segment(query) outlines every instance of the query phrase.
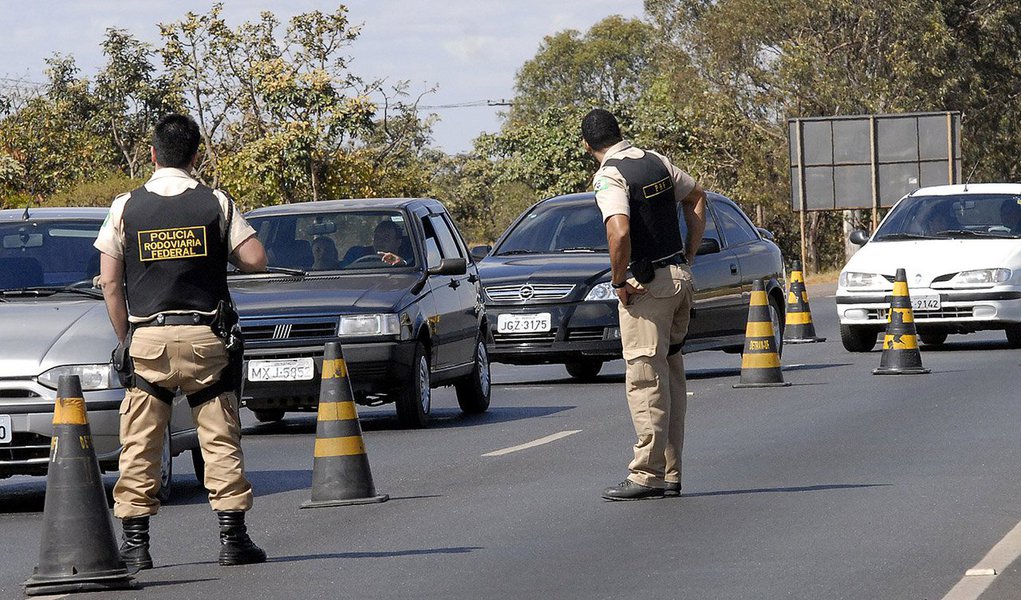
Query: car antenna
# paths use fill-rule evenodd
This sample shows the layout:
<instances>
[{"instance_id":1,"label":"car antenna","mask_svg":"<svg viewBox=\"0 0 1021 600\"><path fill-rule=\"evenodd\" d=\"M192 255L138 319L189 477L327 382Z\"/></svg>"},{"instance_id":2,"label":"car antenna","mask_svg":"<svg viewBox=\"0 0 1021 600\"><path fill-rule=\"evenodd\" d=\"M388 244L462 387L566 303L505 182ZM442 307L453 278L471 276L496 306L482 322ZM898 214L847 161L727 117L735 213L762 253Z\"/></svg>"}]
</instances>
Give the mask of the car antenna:
<instances>
[{"instance_id":1,"label":"car antenna","mask_svg":"<svg viewBox=\"0 0 1021 600\"><path fill-rule=\"evenodd\" d=\"M989 149L987 148L983 154L975 164L972 169L964 183L963 191L966 192L968 191L968 185L972 177L976 171L978 167L984 159L988 153Z\"/></svg>"},{"instance_id":2,"label":"car antenna","mask_svg":"<svg viewBox=\"0 0 1021 600\"><path fill-rule=\"evenodd\" d=\"M30 220L30 216L29 212L30 204L27 204L23 215L23 220L27 221Z\"/></svg>"}]
</instances>

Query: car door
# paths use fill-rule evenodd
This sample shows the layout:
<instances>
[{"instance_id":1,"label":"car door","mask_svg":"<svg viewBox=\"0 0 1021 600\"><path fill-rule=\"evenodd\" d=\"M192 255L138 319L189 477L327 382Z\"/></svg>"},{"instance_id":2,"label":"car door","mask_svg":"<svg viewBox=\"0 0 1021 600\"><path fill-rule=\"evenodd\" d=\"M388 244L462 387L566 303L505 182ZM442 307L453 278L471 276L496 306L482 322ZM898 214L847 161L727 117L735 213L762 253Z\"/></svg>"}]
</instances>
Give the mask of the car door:
<instances>
[{"instance_id":1,"label":"car door","mask_svg":"<svg viewBox=\"0 0 1021 600\"><path fill-rule=\"evenodd\" d=\"M471 288L467 273L458 275L430 275L428 284L436 307L436 314L429 318L430 331L433 341L434 369L441 371L470 361L474 351L474 322L471 327L471 340L465 330L466 316L460 300L461 288ZM422 219L427 265L427 269L438 267L443 258L464 258L449 229L441 215L433 214Z\"/></svg>"},{"instance_id":2,"label":"car door","mask_svg":"<svg viewBox=\"0 0 1021 600\"><path fill-rule=\"evenodd\" d=\"M738 263L741 276L742 302L744 309L736 315L738 322L743 325L747 318L747 306L750 302L753 281L771 272L770 263L771 257L765 244L761 244L759 236L748 219L736 206L726 202L718 202L715 206L718 223L723 232L728 249L732 251Z\"/></svg>"},{"instance_id":3,"label":"car door","mask_svg":"<svg viewBox=\"0 0 1021 600\"><path fill-rule=\"evenodd\" d=\"M743 334L744 317L740 310L747 311L747 306L743 303L740 264L733 251L726 247L725 241L721 235L713 209L714 204L710 198L707 203L706 214L706 226L703 239L715 240L719 251L698 255L693 262L692 270L695 283L695 317L690 323L687 339L694 341L701 338ZM681 214L682 233L686 236L686 225Z\"/></svg>"}]
</instances>

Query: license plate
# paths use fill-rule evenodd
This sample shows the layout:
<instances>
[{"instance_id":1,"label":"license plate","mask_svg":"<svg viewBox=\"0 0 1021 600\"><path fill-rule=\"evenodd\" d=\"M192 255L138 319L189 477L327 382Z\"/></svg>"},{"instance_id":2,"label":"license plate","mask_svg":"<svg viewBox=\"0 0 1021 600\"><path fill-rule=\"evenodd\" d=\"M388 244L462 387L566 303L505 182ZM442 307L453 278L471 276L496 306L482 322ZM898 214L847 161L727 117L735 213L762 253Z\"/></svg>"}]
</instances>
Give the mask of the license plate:
<instances>
[{"instance_id":1,"label":"license plate","mask_svg":"<svg viewBox=\"0 0 1021 600\"><path fill-rule=\"evenodd\" d=\"M500 333L516 333L547 332L551 330L551 313L539 313L537 314L502 314L498 315L497 330Z\"/></svg>"},{"instance_id":2,"label":"license plate","mask_svg":"<svg viewBox=\"0 0 1021 600\"><path fill-rule=\"evenodd\" d=\"M12 419L10 415L0 415L0 443L11 443L13 440L13 436Z\"/></svg>"},{"instance_id":3,"label":"license plate","mask_svg":"<svg viewBox=\"0 0 1021 600\"><path fill-rule=\"evenodd\" d=\"M941 309L941 300L939 294L933 294L931 295L925 295L911 296L912 308L913 311L936 311Z\"/></svg>"},{"instance_id":4,"label":"license plate","mask_svg":"<svg viewBox=\"0 0 1021 600\"><path fill-rule=\"evenodd\" d=\"M247 381L306 381L314 378L314 360L310 358L252 360L248 361Z\"/></svg>"}]
</instances>

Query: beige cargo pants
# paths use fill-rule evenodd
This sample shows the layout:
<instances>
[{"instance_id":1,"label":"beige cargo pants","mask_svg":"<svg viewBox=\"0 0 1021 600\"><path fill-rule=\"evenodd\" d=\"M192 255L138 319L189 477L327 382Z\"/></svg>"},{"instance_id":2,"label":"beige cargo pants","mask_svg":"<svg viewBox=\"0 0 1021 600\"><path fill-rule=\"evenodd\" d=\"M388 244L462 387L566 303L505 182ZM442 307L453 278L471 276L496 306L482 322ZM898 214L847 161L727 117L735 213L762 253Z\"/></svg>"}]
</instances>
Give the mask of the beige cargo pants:
<instances>
[{"instance_id":1,"label":"beige cargo pants","mask_svg":"<svg viewBox=\"0 0 1021 600\"><path fill-rule=\"evenodd\" d=\"M626 362L626 394L637 439L628 479L641 485L658 488L664 487L665 481L680 482L686 406L686 381L682 354L678 352L668 356L670 344L681 344L687 332L694 292L691 271L687 265L674 265L657 269L653 281L643 286L648 292L632 297L630 306L619 305L619 316L624 358Z\"/></svg>"},{"instance_id":2,"label":"beige cargo pants","mask_svg":"<svg viewBox=\"0 0 1021 600\"><path fill-rule=\"evenodd\" d=\"M119 462L120 476L114 488L114 514L119 519L156 514L160 503L155 497L160 485L160 461L163 449L165 431L171 417L171 406L137 388L128 388L120 409L120 438L122 446ZM221 370L228 364L228 357L223 343L208 326L184 326L140 327L134 332L129 352L133 359L136 373L151 383L170 389L180 388L186 394L198 391L217 381ZM205 465L204 485L209 492L209 501L214 511L247 511L253 504L252 489L243 472L243 456L240 444L241 430L237 400L232 392L219 396L192 409Z\"/></svg>"}]
</instances>

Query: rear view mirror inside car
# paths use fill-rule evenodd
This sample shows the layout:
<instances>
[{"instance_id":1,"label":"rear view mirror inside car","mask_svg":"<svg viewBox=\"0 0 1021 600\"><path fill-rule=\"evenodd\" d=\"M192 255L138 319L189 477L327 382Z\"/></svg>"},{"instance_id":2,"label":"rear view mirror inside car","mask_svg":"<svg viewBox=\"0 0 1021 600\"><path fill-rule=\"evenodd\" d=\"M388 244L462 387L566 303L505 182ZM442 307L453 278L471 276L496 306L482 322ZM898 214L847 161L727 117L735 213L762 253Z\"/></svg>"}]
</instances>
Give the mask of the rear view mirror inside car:
<instances>
[{"instance_id":1,"label":"rear view mirror inside car","mask_svg":"<svg viewBox=\"0 0 1021 600\"><path fill-rule=\"evenodd\" d=\"M336 223L332 221L323 221L321 222L315 222L311 224L311 234L315 236L335 233L337 229Z\"/></svg>"},{"instance_id":2,"label":"rear view mirror inside car","mask_svg":"<svg viewBox=\"0 0 1021 600\"><path fill-rule=\"evenodd\" d=\"M31 233L23 232L23 233L7 235L3 236L3 249L9 249L30 248L41 247L43 244L43 235L40 233Z\"/></svg>"}]
</instances>

